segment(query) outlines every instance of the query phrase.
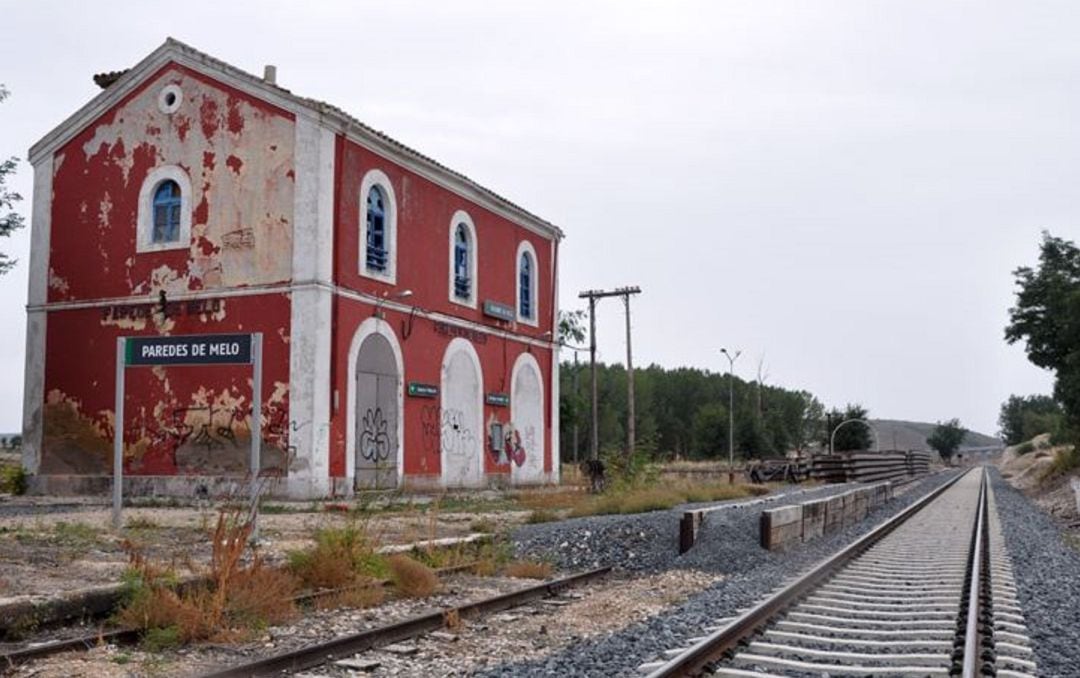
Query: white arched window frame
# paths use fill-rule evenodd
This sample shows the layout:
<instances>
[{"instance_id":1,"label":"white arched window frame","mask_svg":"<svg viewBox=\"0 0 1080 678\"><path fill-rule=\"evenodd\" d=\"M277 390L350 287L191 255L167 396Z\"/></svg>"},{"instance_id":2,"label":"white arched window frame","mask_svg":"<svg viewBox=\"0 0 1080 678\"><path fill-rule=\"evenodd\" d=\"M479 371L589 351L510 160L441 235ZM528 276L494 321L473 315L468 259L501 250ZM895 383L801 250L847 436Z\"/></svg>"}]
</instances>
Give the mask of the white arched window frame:
<instances>
[{"instance_id":1,"label":"white arched window frame","mask_svg":"<svg viewBox=\"0 0 1080 678\"><path fill-rule=\"evenodd\" d=\"M477 308L478 290L478 242L475 226L470 216L464 210L458 210L454 214L449 226L449 256L448 295L451 302L474 309ZM467 267L469 283L469 293L467 297L458 296L455 288L456 266L455 256L456 248L456 237L460 226L463 226L468 240L468 256Z\"/></svg>"},{"instance_id":2,"label":"white arched window frame","mask_svg":"<svg viewBox=\"0 0 1080 678\"><path fill-rule=\"evenodd\" d=\"M535 250L530 242L526 240L519 244L515 258L515 303L518 322L538 327L539 307L538 301L539 275L538 261ZM529 296L530 316L525 316L522 312L522 266L523 258L528 258L530 264L529 271L530 275Z\"/></svg>"},{"instance_id":3,"label":"white arched window frame","mask_svg":"<svg viewBox=\"0 0 1080 678\"><path fill-rule=\"evenodd\" d=\"M360 275L390 284L396 284L397 234L397 214L396 199L391 182L384 172L373 168L365 174L361 183L359 198L360 211L359 226L360 233L358 259L358 271ZM368 267L368 196L374 187L379 188L384 200L384 247L387 254L385 267L382 271Z\"/></svg>"},{"instance_id":4,"label":"white arched window frame","mask_svg":"<svg viewBox=\"0 0 1080 678\"><path fill-rule=\"evenodd\" d=\"M187 172L179 166L169 165L156 168L148 174L140 189L137 217L136 251L140 253L190 248L192 217L192 188L190 178ZM153 242L154 214L154 199L158 188L164 181L175 181L180 190L180 209L178 238L172 241Z\"/></svg>"}]
</instances>

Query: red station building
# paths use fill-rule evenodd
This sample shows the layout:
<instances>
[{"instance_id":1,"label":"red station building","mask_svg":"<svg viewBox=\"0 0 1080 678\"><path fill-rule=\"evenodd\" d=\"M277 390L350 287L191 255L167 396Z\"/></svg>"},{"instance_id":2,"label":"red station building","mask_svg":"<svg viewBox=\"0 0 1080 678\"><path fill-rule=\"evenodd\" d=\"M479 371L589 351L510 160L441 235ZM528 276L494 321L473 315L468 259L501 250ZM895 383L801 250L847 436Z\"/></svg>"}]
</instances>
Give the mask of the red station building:
<instances>
[{"instance_id":1,"label":"red station building","mask_svg":"<svg viewBox=\"0 0 1080 678\"><path fill-rule=\"evenodd\" d=\"M117 337L263 333L262 471L275 495L308 498L349 494L356 489L461 487L558 482L558 364L555 350L559 228L325 103L300 97L276 84L272 66L260 79L171 39L129 70L94 77L104 91L31 148L34 182L28 311L23 451L34 492L101 492L110 485L114 436L122 432L126 491L173 494L226 491L249 473L254 378L250 365L127 367L123 418L117 423L114 404Z\"/></svg>"}]
</instances>

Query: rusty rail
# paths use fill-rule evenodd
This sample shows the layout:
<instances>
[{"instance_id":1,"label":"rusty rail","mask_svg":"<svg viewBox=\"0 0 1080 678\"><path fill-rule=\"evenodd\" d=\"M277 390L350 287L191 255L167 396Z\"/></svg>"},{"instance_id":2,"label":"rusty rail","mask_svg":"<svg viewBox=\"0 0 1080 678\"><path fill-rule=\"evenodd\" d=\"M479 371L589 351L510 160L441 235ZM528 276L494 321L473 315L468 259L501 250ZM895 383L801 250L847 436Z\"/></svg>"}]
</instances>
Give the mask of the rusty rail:
<instances>
[{"instance_id":1,"label":"rusty rail","mask_svg":"<svg viewBox=\"0 0 1080 678\"><path fill-rule=\"evenodd\" d=\"M247 676L264 676L300 671L377 647L408 639L443 627L448 616L455 612L462 618L499 611L534 600L551 596L567 588L590 582L607 574L612 568L604 567L524 589L406 619L400 622L337 638L325 642L202 675L202 678L229 678Z\"/></svg>"}]
</instances>

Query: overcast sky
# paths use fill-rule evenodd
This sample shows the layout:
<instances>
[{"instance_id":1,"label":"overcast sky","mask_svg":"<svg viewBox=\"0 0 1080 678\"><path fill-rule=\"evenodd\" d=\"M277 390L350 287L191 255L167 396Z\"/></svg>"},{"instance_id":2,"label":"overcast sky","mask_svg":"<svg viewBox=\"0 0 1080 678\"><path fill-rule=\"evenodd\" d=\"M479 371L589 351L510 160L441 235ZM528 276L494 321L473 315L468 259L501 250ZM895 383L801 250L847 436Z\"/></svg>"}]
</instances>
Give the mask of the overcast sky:
<instances>
[{"instance_id":1,"label":"overcast sky","mask_svg":"<svg viewBox=\"0 0 1080 678\"><path fill-rule=\"evenodd\" d=\"M638 284L644 292L633 302L635 363L727 369L719 347L742 349L735 372L752 379L762 355L768 383L810 390L830 406L859 401L876 417L934 421L958 416L967 427L993 434L1000 403L1011 393L1049 392L1053 380L1002 339L1013 294L1012 269L1036 262L1040 230L1076 240L1080 221L1080 5L1074 2L823 1L663 2L201 2L112 1L99 4L1 1L0 80L13 94L0 108L0 156L25 156L29 146L98 93L91 74L130 67L171 35L253 74L276 63L279 83L298 94L325 99L559 225L566 233L560 265L562 307L575 308L580 289ZM23 261L0 285L0 430L18 430L21 421L28 231L0 243ZM620 302L606 300L599 315L600 358L622 362L625 352ZM32 171L24 161L14 182L29 215Z\"/></svg>"}]
</instances>

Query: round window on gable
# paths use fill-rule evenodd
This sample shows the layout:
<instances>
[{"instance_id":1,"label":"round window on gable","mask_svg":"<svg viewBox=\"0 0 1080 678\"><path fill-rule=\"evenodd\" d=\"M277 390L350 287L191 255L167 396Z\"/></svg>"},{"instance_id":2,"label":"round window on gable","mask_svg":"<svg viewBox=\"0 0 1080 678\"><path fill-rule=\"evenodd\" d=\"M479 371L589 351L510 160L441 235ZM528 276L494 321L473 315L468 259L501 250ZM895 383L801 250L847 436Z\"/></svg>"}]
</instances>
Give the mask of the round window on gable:
<instances>
[{"instance_id":1,"label":"round window on gable","mask_svg":"<svg viewBox=\"0 0 1080 678\"><path fill-rule=\"evenodd\" d=\"M182 91L178 85L171 84L164 87L159 93L158 102L159 108L163 113L172 114L178 110L182 102Z\"/></svg>"}]
</instances>

